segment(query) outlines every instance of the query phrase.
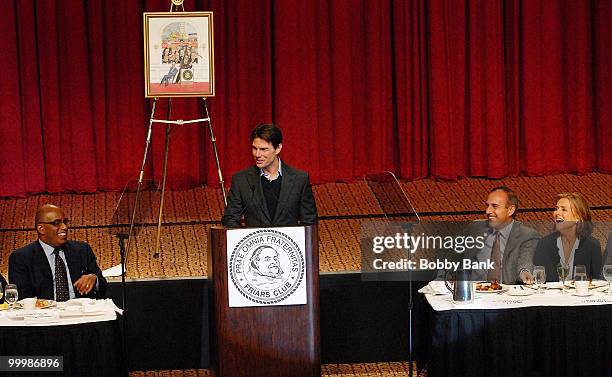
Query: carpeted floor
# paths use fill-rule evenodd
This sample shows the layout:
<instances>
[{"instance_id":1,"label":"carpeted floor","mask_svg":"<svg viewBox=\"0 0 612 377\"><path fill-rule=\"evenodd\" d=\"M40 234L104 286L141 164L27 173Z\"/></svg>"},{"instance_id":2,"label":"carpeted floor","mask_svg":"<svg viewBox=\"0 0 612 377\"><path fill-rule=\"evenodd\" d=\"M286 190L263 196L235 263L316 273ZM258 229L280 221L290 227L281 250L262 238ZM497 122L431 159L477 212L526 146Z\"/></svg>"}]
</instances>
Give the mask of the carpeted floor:
<instances>
[{"instance_id":1,"label":"carpeted floor","mask_svg":"<svg viewBox=\"0 0 612 377\"><path fill-rule=\"evenodd\" d=\"M222 200L220 189L203 187L185 191L168 191L165 198L164 219L160 241L160 258L153 258L157 232L156 225L160 200L159 191L144 192L138 218L144 223L130 249L127 266L128 278L206 276L207 233L212 226L218 226L222 211ZM508 185L516 191L521 201L520 220L550 220L555 194L564 191L578 191L585 195L594 211L594 220L600 222L612 222L612 175L593 173L584 176L560 175L545 177L521 177L496 180L468 178L453 182L441 182L426 180L402 183L403 188L424 221L469 220L482 217L483 203L490 188L501 185ZM92 245L103 269L119 263L119 247L111 232L126 228L113 225L128 223L128 210L122 207L119 218L112 218L120 193L105 192L93 194L37 195L22 199L0 199L0 272L6 274L9 256L12 251L34 240L33 219L35 211L43 203L53 203L61 206L72 220L71 238L85 240ZM359 237L362 223L383 220L382 210L365 182L350 183L334 183L315 186L314 191L320 216L319 229L320 272L360 271ZM605 245L608 227L598 227L594 235ZM131 194L124 197L132 204L134 199Z\"/></svg>"},{"instance_id":2,"label":"carpeted floor","mask_svg":"<svg viewBox=\"0 0 612 377\"><path fill-rule=\"evenodd\" d=\"M369 363L347 364L326 364L322 365L321 377L404 377L408 376L408 362L386 362L384 363ZM199 370L184 370L162 371L145 371L147 372L138 371L130 373L130 377L210 377L211 375L208 370L201 369ZM417 377L426 377L426 371L422 371ZM415 368L413 376L417 376Z\"/></svg>"}]
</instances>

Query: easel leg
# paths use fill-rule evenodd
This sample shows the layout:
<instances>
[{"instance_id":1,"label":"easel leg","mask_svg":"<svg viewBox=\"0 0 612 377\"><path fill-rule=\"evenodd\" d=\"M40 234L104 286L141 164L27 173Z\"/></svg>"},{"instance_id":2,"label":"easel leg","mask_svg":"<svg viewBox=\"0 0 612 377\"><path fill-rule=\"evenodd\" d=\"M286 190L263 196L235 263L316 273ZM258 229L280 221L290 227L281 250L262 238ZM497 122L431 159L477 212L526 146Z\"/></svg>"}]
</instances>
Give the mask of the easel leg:
<instances>
[{"instance_id":1,"label":"easel leg","mask_svg":"<svg viewBox=\"0 0 612 377\"><path fill-rule=\"evenodd\" d=\"M164 202L165 194L165 189L167 174L167 167L169 151L170 134L171 130L171 124L166 124L166 130L164 152L164 158L162 178L162 182L160 204L158 220L157 231L156 243L154 255L153 254L154 258L159 258L160 242L161 234L161 230L163 215ZM172 100L170 97L168 107L168 120L172 119L171 118L172 104Z\"/></svg>"},{"instance_id":2,"label":"easel leg","mask_svg":"<svg viewBox=\"0 0 612 377\"><path fill-rule=\"evenodd\" d=\"M222 192L224 203L227 206L227 198L222 174L220 166L220 162L216 145L216 140L213 131L212 124L207 105L206 97L203 98L206 117L208 120L209 131L211 136L211 140L216 164L219 181L221 185Z\"/></svg>"},{"instance_id":3,"label":"easel leg","mask_svg":"<svg viewBox=\"0 0 612 377\"><path fill-rule=\"evenodd\" d=\"M134 227L136 212L139 206L139 200L143 182L144 176L144 171L148 154L149 147L151 142L152 128L156 106L158 98L154 98L150 118L148 130L145 142L145 146L143 158L138 182L137 187L135 201L134 206L131 217L130 226L128 234L127 244L124 261L124 275L127 268L127 259L129 252L131 244L131 236L132 236Z\"/></svg>"}]
</instances>

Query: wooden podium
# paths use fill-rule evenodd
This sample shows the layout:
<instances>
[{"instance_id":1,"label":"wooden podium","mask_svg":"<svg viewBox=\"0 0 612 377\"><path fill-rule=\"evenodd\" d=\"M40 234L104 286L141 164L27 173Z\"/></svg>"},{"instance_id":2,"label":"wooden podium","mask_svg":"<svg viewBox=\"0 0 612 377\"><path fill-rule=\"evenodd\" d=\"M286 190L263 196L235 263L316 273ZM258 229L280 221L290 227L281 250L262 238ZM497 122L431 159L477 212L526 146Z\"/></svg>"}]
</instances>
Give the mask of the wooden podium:
<instances>
[{"instance_id":1,"label":"wooden podium","mask_svg":"<svg viewBox=\"0 0 612 377\"><path fill-rule=\"evenodd\" d=\"M305 226L306 305L265 306L251 307L229 307L228 288L227 229L215 227L210 230L208 257L208 278L211 319L211 339L213 376L221 377L320 377L319 292L318 243L316 226Z\"/></svg>"}]
</instances>

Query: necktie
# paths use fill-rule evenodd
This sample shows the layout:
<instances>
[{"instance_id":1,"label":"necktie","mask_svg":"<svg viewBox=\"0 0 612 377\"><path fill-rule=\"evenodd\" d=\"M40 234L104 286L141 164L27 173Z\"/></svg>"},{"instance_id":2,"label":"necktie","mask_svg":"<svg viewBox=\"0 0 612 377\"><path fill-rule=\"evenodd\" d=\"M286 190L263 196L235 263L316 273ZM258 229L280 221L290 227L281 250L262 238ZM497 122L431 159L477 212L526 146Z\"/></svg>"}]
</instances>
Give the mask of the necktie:
<instances>
[{"instance_id":1,"label":"necktie","mask_svg":"<svg viewBox=\"0 0 612 377\"><path fill-rule=\"evenodd\" d=\"M494 268L489 270L487 275L487 279L490 283L496 281L501 283L500 279L501 273L501 263L500 240L500 235L499 231L495 231L495 237L491 252L490 260L493 264Z\"/></svg>"},{"instance_id":2,"label":"necktie","mask_svg":"<svg viewBox=\"0 0 612 377\"><path fill-rule=\"evenodd\" d=\"M60 250L59 248L55 248L53 252L55 256L55 277L56 297L56 301L66 301L70 298L68 284L67 273L65 265L59 254Z\"/></svg>"}]
</instances>

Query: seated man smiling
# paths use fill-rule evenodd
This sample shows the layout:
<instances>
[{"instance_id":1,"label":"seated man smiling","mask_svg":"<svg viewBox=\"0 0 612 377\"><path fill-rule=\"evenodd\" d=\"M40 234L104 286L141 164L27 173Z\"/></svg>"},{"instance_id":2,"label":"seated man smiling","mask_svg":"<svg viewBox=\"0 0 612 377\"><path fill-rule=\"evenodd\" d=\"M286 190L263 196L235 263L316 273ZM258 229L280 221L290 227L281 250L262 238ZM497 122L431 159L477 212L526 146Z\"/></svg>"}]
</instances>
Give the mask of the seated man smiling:
<instances>
[{"instance_id":1,"label":"seated man smiling","mask_svg":"<svg viewBox=\"0 0 612 377\"><path fill-rule=\"evenodd\" d=\"M37 240L30 244L13 252L9 259L9 278L10 282L17 285L20 299L32 297L62 301L78 297L103 297L106 291L107 283L97 263L96 258L90 246L86 242L72 241L68 240L68 219L61 208L50 204L46 204L39 208L35 217L35 228L38 236Z\"/></svg>"}]
</instances>

